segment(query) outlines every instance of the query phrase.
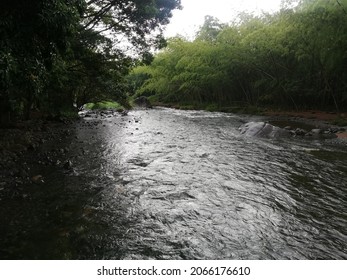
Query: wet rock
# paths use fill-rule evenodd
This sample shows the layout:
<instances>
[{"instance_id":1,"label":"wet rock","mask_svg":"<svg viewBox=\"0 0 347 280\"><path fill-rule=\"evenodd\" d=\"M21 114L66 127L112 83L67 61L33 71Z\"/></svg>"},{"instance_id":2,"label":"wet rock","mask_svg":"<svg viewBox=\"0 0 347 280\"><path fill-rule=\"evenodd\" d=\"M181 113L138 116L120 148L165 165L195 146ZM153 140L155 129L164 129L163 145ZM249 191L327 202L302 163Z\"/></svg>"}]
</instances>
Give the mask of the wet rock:
<instances>
[{"instance_id":1,"label":"wet rock","mask_svg":"<svg viewBox=\"0 0 347 280\"><path fill-rule=\"evenodd\" d=\"M65 162L63 166L66 170L71 170L73 165L71 161L72 160L69 160Z\"/></svg>"},{"instance_id":2,"label":"wet rock","mask_svg":"<svg viewBox=\"0 0 347 280\"><path fill-rule=\"evenodd\" d=\"M33 143L31 143L28 147L29 150L36 150L38 146L37 144Z\"/></svg>"},{"instance_id":3,"label":"wet rock","mask_svg":"<svg viewBox=\"0 0 347 280\"><path fill-rule=\"evenodd\" d=\"M313 135L317 135L322 134L322 130L320 129L312 129L311 132Z\"/></svg>"},{"instance_id":4,"label":"wet rock","mask_svg":"<svg viewBox=\"0 0 347 280\"><path fill-rule=\"evenodd\" d=\"M42 175L36 175L32 177L31 180L33 183L38 184L44 183L44 179Z\"/></svg>"},{"instance_id":5,"label":"wet rock","mask_svg":"<svg viewBox=\"0 0 347 280\"><path fill-rule=\"evenodd\" d=\"M143 96L139 96L141 97L136 98L134 101L135 104L140 107L151 108L152 108L152 106L150 102L147 97Z\"/></svg>"},{"instance_id":6,"label":"wet rock","mask_svg":"<svg viewBox=\"0 0 347 280\"><path fill-rule=\"evenodd\" d=\"M294 131L296 136L305 136L307 133L307 131L303 129L299 128L296 128Z\"/></svg>"},{"instance_id":7,"label":"wet rock","mask_svg":"<svg viewBox=\"0 0 347 280\"><path fill-rule=\"evenodd\" d=\"M241 133L247 136L266 137L270 138L279 137L286 137L290 135L289 131L276 126L274 126L268 123L262 122L250 122L240 127Z\"/></svg>"}]
</instances>

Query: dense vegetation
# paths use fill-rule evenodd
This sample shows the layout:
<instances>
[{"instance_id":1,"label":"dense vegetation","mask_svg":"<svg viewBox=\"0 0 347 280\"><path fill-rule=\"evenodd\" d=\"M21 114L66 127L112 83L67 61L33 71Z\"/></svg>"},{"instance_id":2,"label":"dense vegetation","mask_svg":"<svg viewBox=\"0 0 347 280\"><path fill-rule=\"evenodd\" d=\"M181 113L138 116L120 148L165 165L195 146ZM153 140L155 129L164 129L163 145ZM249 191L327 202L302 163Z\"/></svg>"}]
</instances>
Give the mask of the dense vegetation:
<instances>
[{"instance_id":1,"label":"dense vegetation","mask_svg":"<svg viewBox=\"0 0 347 280\"><path fill-rule=\"evenodd\" d=\"M0 123L19 117L28 118L33 110L45 113L55 114L65 110L70 110L74 102L77 107L88 102L95 102L105 99L111 99L125 103L125 82L124 78L133 62L135 53L141 59L150 60L149 50L154 46L160 46L163 42L161 31L163 25L167 24L173 9L179 8L180 0L23 0L2 0L0 10Z\"/></svg>"},{"instance_id":2,"label":"dense vegetation","mask_svg":"<svg viewBox=\"0 0 347 280\"><path fill-rule=\"evenodd\" d=\"M282 10L274 14L266 14L257 17L245 14L240 16L240 20L228 25L222 24L215 18L208 16L193 42L179 37L170 39L167 47L156 55L154 60L149 66L141 65L134 69L128 79L131 86L131 94L149 96L153 101L185 105L191 105L202 108L215 109L237 106L255 106L296 109L322 108L332 110L346 110L347 106L347 0L305 0L294 6L284 2Z\"/></svg>"}]
</instances>

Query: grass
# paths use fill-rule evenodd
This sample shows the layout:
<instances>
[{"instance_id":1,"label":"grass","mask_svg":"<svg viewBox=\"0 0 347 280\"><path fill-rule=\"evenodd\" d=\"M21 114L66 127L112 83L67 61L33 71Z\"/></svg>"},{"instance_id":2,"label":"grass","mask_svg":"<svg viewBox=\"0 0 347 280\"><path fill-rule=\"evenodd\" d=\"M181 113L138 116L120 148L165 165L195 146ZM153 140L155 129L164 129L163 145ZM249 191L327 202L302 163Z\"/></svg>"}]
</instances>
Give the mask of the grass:
<instances>
[{"instance_id":1,"label":"grass","mask_svg":"<svg viewBox=\"0 0 347 280\"><path fill-rule=\"evenodd\" d=\"M116 102L110 101L100 101L102 102L92 103L87 103L85 106L86 109L91 110L103 110L112 109L122 111L124 110L124 108L123 106Z\"/></svg>"}]
</instances>

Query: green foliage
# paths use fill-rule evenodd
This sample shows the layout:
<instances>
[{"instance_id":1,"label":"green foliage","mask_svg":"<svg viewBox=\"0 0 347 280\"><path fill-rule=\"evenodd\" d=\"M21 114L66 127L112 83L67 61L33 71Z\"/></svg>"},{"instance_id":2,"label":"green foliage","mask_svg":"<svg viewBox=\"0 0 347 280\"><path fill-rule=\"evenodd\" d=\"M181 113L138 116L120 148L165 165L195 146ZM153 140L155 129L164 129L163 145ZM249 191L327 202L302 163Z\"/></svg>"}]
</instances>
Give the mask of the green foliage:
<instances>
[{"instance_id":1,"label":"green foliage","mask_svg":"<svg viewBox=\"0 0 347 280\"><path fill-rule=\"evenodd\" d=\"M225 25L221 23L218 19L212 16L206 15L204 23L201 27L197 34L196 39L199 40L209 42L215 42L219 33L223 29Z\"/></svg>"},{"instance_id":2,"label":"green foliage","mask_svg":"<svg viewBox=\"0 0 347 280\"><path fill-rule=\"evenodd\" d=\"M159 102L186 104L202 106L206 104L214 104L210 109L228 107L233 108L235 103L241 103L250 108L258 106L273 106L291 109L300 109L334 107L338 110L347 108L347 0L331 1L307 1L301 1L299 6L293 5L292 1L284 1L283 9L276 14L257 17L243 14L240 22L228 26L220 24L217 20L206 16L205 23L198 32L196 40L192 42L179 38L170 39L166 48L157 54L150 65L135 68L130 75L131 79L137 81L132 93L139 95L155 96Z\"/></svg>"},{"instance_id":3,"label":"green foliage","mask_svg":"<svg viewBox=\"0 0 347 280\"><path fill-rule=\"evenodd\" d=\"M125 103L127 87L127 81L125 77L133 63L133 59L128 56L124 47L124 39L132 48L132 52L137 52L145 61L150 62L149 48L164 45L161 33L162 26L167 23L173 9L180 7L180 0L141 1L137 0L94 0L90 1L82 0L35 0L31 1L21 0L14 1L4 0L0 13L0 122L7 121L14 117L29 117L32 109L55 114L75 104L80 106L86 103L110 98Z\"/></svg>"},{"instance_id":4,"label":"green foliage","mask_svg":"<svg viewBox=\"0 0 347 280\"><path fill-rule=\"evenodd\" d=\"M120 104L116 102L110 101L100 101L102 102L93 103L89 103L85 104L85 108L91 110L102 110L111 109L120 110L124 110L124 107Z\"/></svg>"}]
</instances>

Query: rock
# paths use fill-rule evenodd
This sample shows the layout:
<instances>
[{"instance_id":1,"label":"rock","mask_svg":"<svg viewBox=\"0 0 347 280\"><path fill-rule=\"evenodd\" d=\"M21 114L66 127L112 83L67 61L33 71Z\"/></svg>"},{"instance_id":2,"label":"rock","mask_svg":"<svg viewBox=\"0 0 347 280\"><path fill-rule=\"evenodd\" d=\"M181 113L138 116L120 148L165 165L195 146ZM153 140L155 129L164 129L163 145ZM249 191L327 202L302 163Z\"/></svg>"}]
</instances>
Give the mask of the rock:
<instances>
[{"instance_id":1,"label":"rock","mask_svg":"<svg viewBox=\"0 0 347 280\"><path fill-rule=\"evenodd\" d=\"M64 163L63 167L68 170L72 169L73 164L72 164L71 160L68 160L68 161Z\"/></svg>"},{"instance_id":2,"label":"rock","mask_svg":"<svg viewBox=\"0 0 347 280\"><path fill-rule=\"evenodd\" d=\"M294 130L295 134L295 135L300 136L305 136L307 132L306 130L299 128L297 128Z\"/></svg>"},{"instance_id":3,"label":"rock","mask_svg":"<svg viewBox=\"0 0 347 280\"><path fill-rule=\"evenodd\" d=\"M322 130L320 129L313 129L312 128L311 133L315 135L322 134Z\"/></svg>"},{"instance_id":4,"label":"rock","mask_svg":"<svg viewBox=\"0 0 347 280\"><path fill-rule=\"evenodd\" d=\"M283 128L286 130L292 130L292 127L291 126L287 126Z\"/></svg>"},{"instance_id":5,"label":"rock","mask_svg":"<svg viewBox=\"0 0 347 280\"><path fill-rule=\"evenodd\" d=\"M150 102L147 97L143 96L141 96L137 98L134 101L134 103L138 106L148 108L152 108L152 106Z\"/></svg>"},{"instance_id":6,"label":"rock","mask_svg":"<svg viewBox=\"0 0 347 280\"><path fill-rule=\"evenodd\" d=\"M332 133L336 133L340 130L337 128L331 127L330 129L329 127L329 131Z\"/></svg>"},{"instance_id":7,"label":"rock","mask_svg":"<svg viewBox=\"0 0 347 280\"><path fill-rule=\"evenodd\" d=\"M241 133L247 136L266 137L270 138L279 137L286 137L290 135L289 131L272 125L268 123L262 122L250 122L240 127Z\"/></svg>"},{"instance_id":8,"label":"rock","mask_svg":"<svg viewBox=\"0 0 347 280\"><path fill-rule=\"evenodd\" d=\"M34 143L31 143L28 147L29 150L35 150L37 147L38 146Z\"/></svg>"},{"instance_id":9,"label":"rock","mask_svg":"<svg viewBox=\"0 0 347 280\"><path fill-rule=\"evenodd\" d=\"M31 180L33 183L37 184L44 183L44 179L42 175L36 175L32 177Z\"/></svg>"}]
</instances>

